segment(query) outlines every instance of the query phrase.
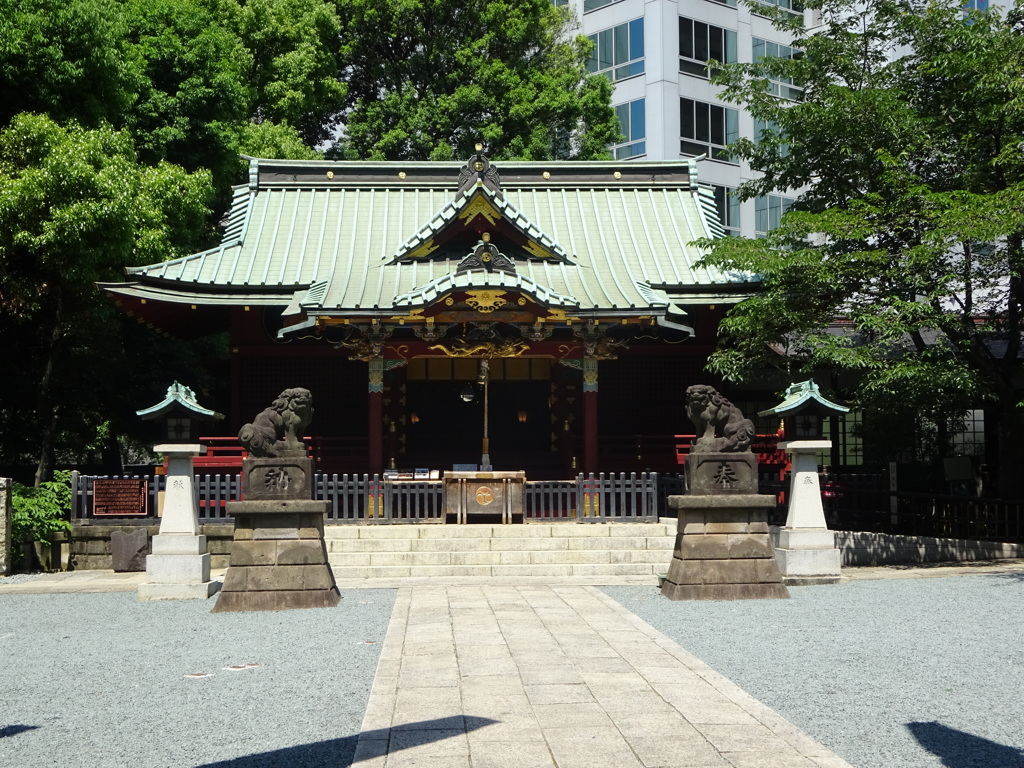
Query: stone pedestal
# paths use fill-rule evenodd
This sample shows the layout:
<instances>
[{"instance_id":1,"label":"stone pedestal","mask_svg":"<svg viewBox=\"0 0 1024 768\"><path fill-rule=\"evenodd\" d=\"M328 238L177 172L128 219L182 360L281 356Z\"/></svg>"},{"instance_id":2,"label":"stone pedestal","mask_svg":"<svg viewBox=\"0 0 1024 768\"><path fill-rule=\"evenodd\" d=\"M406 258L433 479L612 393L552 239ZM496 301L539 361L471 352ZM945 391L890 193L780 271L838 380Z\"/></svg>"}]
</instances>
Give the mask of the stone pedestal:
<instances>
[{"instance_id":1,"label":"stone pedestal","mask_svg":"<svg viewBox=\"0 0 1024 768\"><path fill-rule=\"evenodd\" d=\"M767 510L775 506L775 496L754 494L669 496L669 507L678 510L678 528L673 556L667 577L660 590L664 596L672 600L719 600L788 598L789 594L776 562L767 524Z\"/></svg>"},{"instance_id":2,"label":"stone pedestal","mask_svg":"<svg viewBox=\"0 0 1024 768\"><path fill-rule=\"evenodd\" d=\"M341 598L328 562L324 534L324 521L331 502L313 500L313 471L311 459L301 456L244 459L242 469L244 501L228 503L226 511L236 519L229 565L214 612L279 610L336 606Z\"/></svg>"},{"instance_id":3,"label":"stone pedestal","mask_svg":"<svg viewBox=\"0 0 1024 768\"><path fill-rule=\"evenodd\" d=\"M304 500L230 502L226 510L236 518L229 566L222 591L212 612L280 610L336 606L341 599L328 560L323 534L324 521L330 502Z\"/></svg>"},{"instance_id":4,"label":"stone pedestal","mask_svg":"<svg viewBox=\"0 0 1024 768\"><path fill-rule=\"evenodd\" d=\"M140 600L165 599L205 599L215 593L220 585L210 579L210 556L206 549L206 537L199 534L198 511L194 499L192 458L205 452L205 447L198 444L164 444L154 446L154 451L165 454L168 460L167 482L159 534L152 539L152 552L146 559L147 582L139 585L138 596Z\"/></svg>"},{"instance_id":5,"label":"stone pedestal","mask_svg":"<svg viewBox=\"0 0 1024 768\"><path fill-rule=\"evenodd\" d=\"M841 555L835 544L834 533L827 529L822 503L818 472L818 453L831 448L831 440L803 440L779 443L779 448L790 453L792 466L788 514L785 527L781 530L776 550L776 558L786 584L793 586L837 583L844 580L841 574Z\"/></svg>"},{"instance_id":6,"label":"stone pedestal","mask_svg":"<svg viewBox=\"0 0 1024 768\"><path fill-rule=\"evenodd\" d=\"M688 493L695 495L743 495L758 494L758 469L756 456L749 452L692 452L686 457L685 472Z\"/></svg>"}]
</instances>

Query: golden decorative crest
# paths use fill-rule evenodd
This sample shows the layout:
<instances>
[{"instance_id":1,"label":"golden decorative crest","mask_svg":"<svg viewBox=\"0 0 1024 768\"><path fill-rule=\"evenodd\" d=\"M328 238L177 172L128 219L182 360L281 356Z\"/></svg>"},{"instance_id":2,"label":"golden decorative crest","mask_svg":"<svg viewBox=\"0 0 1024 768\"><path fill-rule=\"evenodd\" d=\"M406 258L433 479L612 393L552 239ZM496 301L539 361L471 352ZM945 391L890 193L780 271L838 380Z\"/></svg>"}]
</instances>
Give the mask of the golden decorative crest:
<instances>
[{"instance_id":1,"label":"golden decorative crest","mask_svg":"<svg viewBox=\"0 0 1024 768\"><path fill-rule=\"evenodd\" d=\"M490 504L494 501L495 497L493 490L490 487L482 486L476 490L476 501L481 505L485 506Z\"/></svg>"},{"instance_id":2,"label":"golden decorative crest","mask_svg":"<svg viewBox=\"0 0 1024 768\"><path fill-rule=\"evenodd\" d=\"M426 256L436 249L436 245L433 239L430 239L419 246L404 257L407 258L421 258Z\"/></svg>"},{"instance_id":3,"label":"golden decorative crest","mask_svg":"<svg viewBox=\"0 0 1024 768\"><path fill-rule=\"evenodd\" d=\"M505 291L480 290L466 292L468 296L466 303L468 306L482 313L487 314L493 312L508 303L504 297Z\"/></svg>"}]
</instances>

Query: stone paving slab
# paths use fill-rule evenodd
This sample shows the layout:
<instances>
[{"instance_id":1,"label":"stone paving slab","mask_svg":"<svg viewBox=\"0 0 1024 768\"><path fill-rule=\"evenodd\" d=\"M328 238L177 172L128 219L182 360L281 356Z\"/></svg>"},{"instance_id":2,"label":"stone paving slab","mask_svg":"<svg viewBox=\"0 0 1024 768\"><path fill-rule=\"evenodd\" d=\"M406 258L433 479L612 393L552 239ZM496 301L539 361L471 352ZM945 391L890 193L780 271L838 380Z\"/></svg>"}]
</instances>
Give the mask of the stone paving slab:
<instances>
[{"instance_id":1,"label":"stone paving slab","mask_svg":"<svg viewBox=\"0 0 1024 768\"><path fill-rule=\"evenodd\" d=\"M403 766L465 766L469 768L729 768L849 768L849 764L594 587L573 585L439 585L405 586L398 593L353 762L361 768L399 768Z\"/></svg>"}]
</instances>

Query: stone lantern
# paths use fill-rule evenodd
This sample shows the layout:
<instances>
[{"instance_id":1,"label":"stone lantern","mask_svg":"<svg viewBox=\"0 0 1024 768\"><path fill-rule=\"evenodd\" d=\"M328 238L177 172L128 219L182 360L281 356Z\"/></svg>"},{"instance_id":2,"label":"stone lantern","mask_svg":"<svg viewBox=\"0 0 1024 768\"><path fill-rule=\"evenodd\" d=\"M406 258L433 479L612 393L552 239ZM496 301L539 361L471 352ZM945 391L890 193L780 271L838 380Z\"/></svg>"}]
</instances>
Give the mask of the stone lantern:
<instances>
[{"instance_id":1,"label":"stone lantern","mask_svg":"<svg viewBox=\"0 0 1024 768\"><path fill-rule=\"evenodd\" d=\"M200 535L198 512L194 495L193 458L206 450L198 441L200 422L223 419L222 415L200 406L190 388L174 381L162 402L136 413L144 420L160 420L160 438L153 450L167 457L166 489L159 532L152 542L152 553L146 558L147 581L139 586L139 599L176 599L207 598L216 591L218 584L210 579L210 556L207 549L205 536Z\"/></svg>"},{"instance_id":2,"label":"stone lantern","mask_svg":"<svg viewBox=\"0 0 1024 768\"><path fill-rule=\"evenodd\" d=\"M770 409L760 412L759 416L777 416L784 420L784 441L777 446L790 454L792 467L789 494L789 507L785 526L780 532L776 550L776 558L786 583L790 585L835 583L842 580L840 552L836 549L834 534L826 526L818 476L818 453L831 449L832 442L824 436L824 420L831 415L849 412L849 408L832 403L821 395L815 381L809 380L788 386L782 402Z\"/></svg>"}]
</instances>

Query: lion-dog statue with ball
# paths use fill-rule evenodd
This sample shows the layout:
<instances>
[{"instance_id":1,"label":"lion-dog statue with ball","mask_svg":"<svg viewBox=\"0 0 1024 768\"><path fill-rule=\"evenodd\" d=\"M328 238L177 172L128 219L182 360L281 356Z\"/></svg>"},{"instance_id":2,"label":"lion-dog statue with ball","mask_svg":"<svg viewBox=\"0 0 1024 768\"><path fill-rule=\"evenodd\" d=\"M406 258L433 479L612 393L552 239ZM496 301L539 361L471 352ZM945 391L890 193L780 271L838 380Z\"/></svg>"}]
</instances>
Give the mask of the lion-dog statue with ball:
<instances>
[{"instance_id":1,"label":"lion-dog statue with ball","mask_svg":"<svg viewBox=\"0 0 1024 768\"><path fill-rule=\"evenodd\" d=\"M304 430L311 422L313 413L312 396L309 390L304 388L290 388L284 390L273 402L271 406L259 413L253 421L244 425L238 435L240 441L252 457L261 458L274 458L288 456L305 456L305 450L302 440Z\"/></svg>"},{"instance_id":2,"label":"lion-dog statue with ball","mask_svg":"<svg viewBox=\"0 0 1024 768\"><path fill-rule=\"evenodd\" d=\"M686 407L687 415L696 427L696 438L690 450L695 453L738 452L749 451L755 436L755 428L752 421L744 417L741 411L713 387L706 385L692 385L686 389Z\"/></svg>"}]
</instances>

